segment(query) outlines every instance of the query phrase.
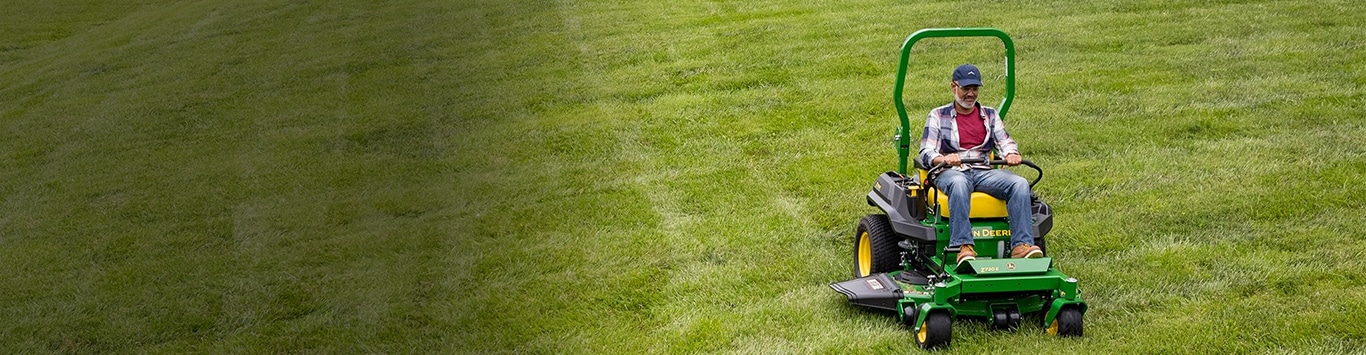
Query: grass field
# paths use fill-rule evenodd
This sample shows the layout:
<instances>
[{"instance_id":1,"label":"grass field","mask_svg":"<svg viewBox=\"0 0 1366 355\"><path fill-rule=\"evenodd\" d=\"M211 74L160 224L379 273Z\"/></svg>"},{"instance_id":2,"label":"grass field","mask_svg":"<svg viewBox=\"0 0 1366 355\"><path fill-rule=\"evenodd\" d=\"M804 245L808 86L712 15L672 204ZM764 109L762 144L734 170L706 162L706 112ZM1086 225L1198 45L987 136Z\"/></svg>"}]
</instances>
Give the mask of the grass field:
<instances>
[{"instance_id":1,"label":"grass field","mask_svg":"<svg viewBox=\"0 0 1366 355\"><path fill-rule=\"evenodd\" d=\"M1052 339L1034 322L1015 332L994 332L983 322L957 322L951 353L1355 353L1366 349L1366 59L1366 5L1349 1L1022 1L967 3L941 1L516 1L9 1L0 8L0 283L0 353L248 352L403 353L914 353L909 333L891 316L855 309L826 285L849 277L854 222L874 210L862 201L876 174L895 168L893 86L898 46L913 30L931 27L997 27L1012 35L1017 46L1018 94L1006 122L1025 154L1048 172L1036 191L1055 208L1056 222L1048 247L1063 271L1078 278L1090 307L1084 339ZM954 64L977 62L987 74L983 103L1000 101L1001 52L991 40L933 40L916 46L905 98L917 133L923 112L949 100L947 78Z\"/></svg>"}]
</instances>

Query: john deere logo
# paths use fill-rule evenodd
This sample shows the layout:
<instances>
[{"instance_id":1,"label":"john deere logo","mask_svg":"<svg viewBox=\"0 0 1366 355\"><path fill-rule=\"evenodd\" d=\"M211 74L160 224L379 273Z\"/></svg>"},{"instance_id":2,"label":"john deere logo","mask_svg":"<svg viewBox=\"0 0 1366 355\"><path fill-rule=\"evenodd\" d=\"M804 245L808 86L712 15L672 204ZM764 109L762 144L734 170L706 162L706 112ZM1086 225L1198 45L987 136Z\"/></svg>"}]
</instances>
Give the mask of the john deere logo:
<instances>
[{"instance_id":1,"label":"john deere logo","mask_svg":"<svg viewBox=\"0 0 1366 355\"><path fill-rule=\"evenodd\" d=\"M1012 262L1010 262L1006 264L1006 268L1009 270L1015 270L1016 267L1014 263Z\"/></svg>"},{"instance_id":2,"label":"john deere logo","mask_svg":"<svg viewBox=\"0 0 1366 355\"><path fill-rule=\"evenodd\" d=\"M1009 229L998 230L994 230L989 227L982 227L978 228L973 228L972 234L974 238L987 238L1005 236L1007 237L1011 235Z\"/></svg>"}]
</instances>

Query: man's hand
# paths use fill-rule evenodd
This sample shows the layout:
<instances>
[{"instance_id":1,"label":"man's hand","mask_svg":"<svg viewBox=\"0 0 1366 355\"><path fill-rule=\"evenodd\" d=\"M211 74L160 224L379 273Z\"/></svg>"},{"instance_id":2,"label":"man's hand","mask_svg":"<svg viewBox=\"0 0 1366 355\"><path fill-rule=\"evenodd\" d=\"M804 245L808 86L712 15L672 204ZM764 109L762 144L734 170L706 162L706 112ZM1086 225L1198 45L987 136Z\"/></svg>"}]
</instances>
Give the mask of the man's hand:
<instances>
[{"instance_id":1,"label":"man's hand","mask_svg":"<svg viewBox=\"0 0 1366 355\"><path fill-rule=\"evenodd\" d=\"M950 166L956 166L961 165L961 159L958 154L954 153L950 153L952 154L943 155L934 159L932 163L937 164L942 163L946 164Z\"/></svg>"},{"instance_id":2,"label":"man's hand","mask_svg":"<svg viewBox=\"0 0 1366 355\"><path fill-rule=\"evenodd\" d=\"M1011 153L1005 157L1006 163L1010 166L1015 166L1021 164L1022 158L1019 154L1015 153Z\"/></svg>"}]
</instances>

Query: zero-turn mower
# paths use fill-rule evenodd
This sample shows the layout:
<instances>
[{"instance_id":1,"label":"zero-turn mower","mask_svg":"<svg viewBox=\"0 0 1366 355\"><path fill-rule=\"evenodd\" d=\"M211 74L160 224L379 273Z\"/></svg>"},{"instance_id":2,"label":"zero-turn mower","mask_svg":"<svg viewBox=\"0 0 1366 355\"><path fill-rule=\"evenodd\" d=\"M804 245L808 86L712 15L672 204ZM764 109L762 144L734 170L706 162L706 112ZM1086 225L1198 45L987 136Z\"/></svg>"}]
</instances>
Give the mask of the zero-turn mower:
<instances>
[{"instance_id":1,"label":"zero-turn mower","mask_svg":"<svg viewBox=\"0 0 1366 355\"><path fill-rule=\"evenodd\" d=\"M866 215L859 222L855 233L853 260L854 279L829 285L855 305L894 312L904 325L912 330L915 344L926 349L950 345L954 319L969 318L986 319L997 329L1012 330L1019 328L1023 317L1041 313L1041 323L1047 333L1060 336L1081 336L1087 304L1081 299L1077 280L1058 271L1052 257L1009 259L1010 230L1005 202L982 192L972 193L970 216L977 258L955 265L958 249L950 247L949 212L947 196L934 188L934 179L946 166L917 166L918 174L907 176L907 163L911 148L908 118L902 97L910 49L920 39L942 37L997 37L1004 43L1006 56L1005 96L998 113L1004 120L1014 95L1014 52L1012 40L1002 31L989 28L922 29L909 36L902 47L894 95L901 125L896 140L899 162L898 170L879 174L866 201L883 213ZM1044 238L1052 228L1052 209L1035 195L1031 205L1034 243L1048 251ZM1031 161L1021 163L1035 170L1037 176L1030 184L1031 188L1042 179L1043 171ZM991 160L987 164L1002 165L1005 161ZM964 159L965 164L984 162Z\"/></svg>"}]
</instances>

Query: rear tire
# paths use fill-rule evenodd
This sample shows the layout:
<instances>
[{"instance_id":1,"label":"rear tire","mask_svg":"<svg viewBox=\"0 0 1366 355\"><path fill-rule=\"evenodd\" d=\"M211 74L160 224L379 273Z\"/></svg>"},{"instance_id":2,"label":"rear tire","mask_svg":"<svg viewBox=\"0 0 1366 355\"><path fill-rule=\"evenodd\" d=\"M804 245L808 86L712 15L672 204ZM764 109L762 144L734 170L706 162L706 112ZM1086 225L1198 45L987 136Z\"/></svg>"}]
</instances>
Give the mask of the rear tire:
<instances>
[{"instance_id":1,"label":"rear tire","mask_svg":"<svg viewBox=\"0 0 1366 355\"><path fill-rule=\"evenodd\" d=\"M932 349L942 347L947 347L951 341L951 328L952 322L950 316L945 311L937 311L928 314L924 323L921 327L915 334L913 338L916 345L923 349Z\"/></svg>"},{"instance_id":2,"label":"rear tire","mask_svg":"<svg viewBox=\"0 0 1366 355\"><path fill-rule=\"evenodd\" d=\"M1062 337L1079 337L1083 336L1083 320L1081 311L1075 307L1066 307L1061 309L1048 329L1048 333Z\"/></svg>"},{"instance_id":3,"label":"rear tire","mask_svg":"<svg viewBox=\"0 0 1366 355\"><path fill-rule=\"evenodd\" d=\"M854 277L864 277L877 273L882 273L897 270L900 266L900 248L898 244L900 239L892 229L886 215L867 215L859 221L854 240L853 267Z\"/></svg>"}]
</instances>

